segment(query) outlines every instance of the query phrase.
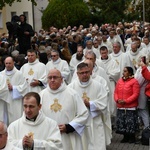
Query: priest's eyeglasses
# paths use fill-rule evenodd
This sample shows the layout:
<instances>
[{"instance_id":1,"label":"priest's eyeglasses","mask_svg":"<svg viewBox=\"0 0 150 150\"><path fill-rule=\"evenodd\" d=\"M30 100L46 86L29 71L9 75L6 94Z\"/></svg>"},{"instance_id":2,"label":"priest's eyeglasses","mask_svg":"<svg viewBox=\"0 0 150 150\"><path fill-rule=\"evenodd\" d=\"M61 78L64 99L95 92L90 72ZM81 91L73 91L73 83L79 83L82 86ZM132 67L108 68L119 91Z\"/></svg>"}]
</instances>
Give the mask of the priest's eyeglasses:
<instances>
[{"instance_id":1,"label":"priest's eyeglasses","mask_svg":"<svg viewBox=\"0 0 150 150\"><path fill-rule=\"evenodd\" d=\"M8 132L3 132L5 133L0 133L0 138L3 138L1 137L7 133Z\"/></svg>"},{"instance_id":2,"label":"priest's eyeglasses","mask_svg":"<svg viewBox=\"0 0 150 150\"><path fill-rule=\"evenodd\" d=\"M59 55L51 55L51 57L55 57Z\"/></svg>"},{"instance_id":3,"label":"priest's eyeglasses","mask_svg":"<svg viewBox=\"0 0 150 150\"><path fill-rule=\"evenodd\" d=\"M78 74L82 75L90 73L90 71L87 71L83 72L77 72Z\"/></svg>"},{"instance_id":4,"label":"priest's eyeglasses","mask_svg":"<svg viewBox=\"0 0 150 150\"><path fill-rule=\"evenodd\" d=\"M54 79L55 80L59 78L61 78L61 76L49 76L48 79L50 80Z\"/></svg>"}]
</instances>

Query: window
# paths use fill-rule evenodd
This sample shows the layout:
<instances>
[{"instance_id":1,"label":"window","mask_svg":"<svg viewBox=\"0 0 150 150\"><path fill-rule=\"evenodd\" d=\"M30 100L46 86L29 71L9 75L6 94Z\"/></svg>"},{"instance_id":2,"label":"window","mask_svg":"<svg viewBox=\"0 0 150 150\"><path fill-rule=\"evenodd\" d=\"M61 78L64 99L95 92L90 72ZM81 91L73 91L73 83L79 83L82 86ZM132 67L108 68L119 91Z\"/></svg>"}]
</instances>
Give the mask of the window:
<instances>
[{"instance_id":1,"label":"window","mask_svg":"<svg viewBox=\"0 0 150 150\"><path fill-rule=\"evenodd\" d=\"M11 18L16 15L16 12L11 12Z\"/></svg>"},{"instance_id":2,"label":"window","mask_svg":"<svg viewBox=\"0 0 150 150\"><path fill-rule=\"evenodd\" d=\"M23 12L23 13L26 17L26 21L28 24L29 20L28 17L28 12Z\"/></svg>"}]
</instances>

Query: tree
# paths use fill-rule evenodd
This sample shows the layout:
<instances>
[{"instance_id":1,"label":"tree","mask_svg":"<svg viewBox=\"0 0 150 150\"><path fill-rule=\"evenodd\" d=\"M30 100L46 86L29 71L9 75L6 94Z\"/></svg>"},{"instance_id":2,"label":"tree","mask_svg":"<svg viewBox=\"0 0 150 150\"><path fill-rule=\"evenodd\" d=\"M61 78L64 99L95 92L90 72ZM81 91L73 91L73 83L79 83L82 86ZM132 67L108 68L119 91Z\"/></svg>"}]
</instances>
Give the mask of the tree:
<instances>
[{"instance_id":1,"label":"tree","mask_svg":"<svg viewBox=\"0 0 150 150\"><path fill-rule=\"evenodd\" d=\"M58 28L60 28L68 26L68 25L73 26L75 25L78 26L81 24L85 26L89 23L91 13L90 12L88 6L82 1L84 0L51 0L48 5L46 9L44 10L42 18L42 26L44 29L48 29L50 26L54 26Z\"/></svg>"},{"instance_id":2,"label":"tree","mask_svg":"<svg viewBox=\"0 0 150 150\"><path fill-rule=\"evenodd\" d=\"M7 4L9 4L11 7L12 3L14 3L16 1L17 2L21 2L22 0L0 0L0 9L1 9ZM27 0L30 1L35 5L36 5L36 0Z\"/></svg>"},{"instance_id":3,"label":"tree","mask_svg":"<svg viewBox=\"0 0 150 150\"><path fill-rule=\"evenodd\" d=\"M116 23L120 21L124 21L125 17L125 10L127 9L128 5L131 0L89 0L88 4L91 10L92 14L95 19L94 20L93 19L94 23L100 23L98 24L107 23Z\"/></svg>"},{"instance_id":4,"label":"tree","mask_svg":"<svg viewBox=\"0 0 150 150\"><path fill-rule=\"evenodd\" d=\"M138 2L135 0L133 0L132 3L132 7L130 8L132 8L130 13L131 17L133 14L136 14L137 18L138 22L139 21L143 20L143 0L139 0ZM150 16L149 18L150 10L150 0L144 0L145 2L145 21L150 22Z\"/></svg>"}]
</instances>

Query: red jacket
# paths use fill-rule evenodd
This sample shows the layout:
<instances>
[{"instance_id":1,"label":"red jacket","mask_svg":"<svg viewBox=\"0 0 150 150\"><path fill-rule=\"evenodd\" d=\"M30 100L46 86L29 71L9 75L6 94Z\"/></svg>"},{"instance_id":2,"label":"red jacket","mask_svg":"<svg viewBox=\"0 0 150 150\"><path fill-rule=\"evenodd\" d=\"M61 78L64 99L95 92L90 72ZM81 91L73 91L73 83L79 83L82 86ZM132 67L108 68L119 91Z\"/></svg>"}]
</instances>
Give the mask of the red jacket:
<instances>
[{"instance_id":1,"label":"red jacket","mask_svg":"<svg viewBox=\"0 0 150 150\"><path fill-rule=\"evenodd\" d=\"M148 69L147 70L147 66L143 66L142 69L142 74L145 79L149 81L150 81L150 73ZM145 89L145 93L149 98L150 96L150 83L148 83Z\"/></svg>"},{"instance_id":2,"label":"red jacket","mask_svg":"<svg viewBox=\"0 0 150 150\"><path fill-rule=\"evenodd\" d=\"M126 80L123 80L122 78L118 80L114 93L114 99L116 102L118 108L130 108L137 107L138 105L138 98L140 91L140 86L138 82L135 78L130 78ZM125 104L120 104L119 105L118 100L124 100L125 102Z\"/></svg>"}]
</instances>

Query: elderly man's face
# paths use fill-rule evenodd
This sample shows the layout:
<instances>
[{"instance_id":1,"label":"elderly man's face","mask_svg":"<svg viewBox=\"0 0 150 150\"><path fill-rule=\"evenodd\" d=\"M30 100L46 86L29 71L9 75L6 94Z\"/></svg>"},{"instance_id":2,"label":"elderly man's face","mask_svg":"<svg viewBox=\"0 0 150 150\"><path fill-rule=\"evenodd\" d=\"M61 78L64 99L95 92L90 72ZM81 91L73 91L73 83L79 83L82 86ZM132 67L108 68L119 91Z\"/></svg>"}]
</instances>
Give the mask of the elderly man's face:
<instances>
[{"instance_id":1,"label":"elderly man's face","mask_svg":"<svg viewBox=\"0 0 150 150\"><path fill-rule=\"evenodd\" d=\"M51 70L48 75L48 81L49 87L53 90L57 90L61 85L63 80L61 75L59 71L54 69L55 70Z\"/></svg>"}]
</instances>

